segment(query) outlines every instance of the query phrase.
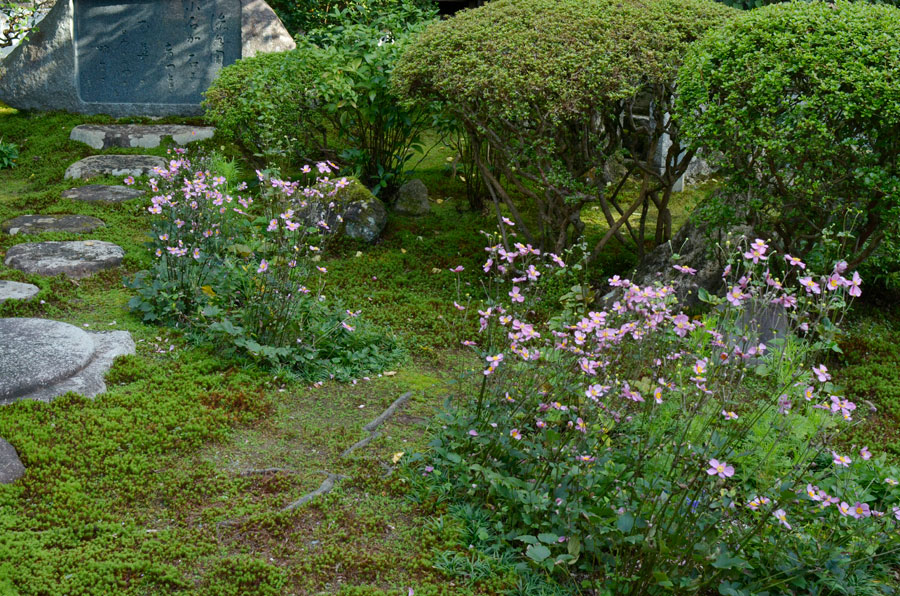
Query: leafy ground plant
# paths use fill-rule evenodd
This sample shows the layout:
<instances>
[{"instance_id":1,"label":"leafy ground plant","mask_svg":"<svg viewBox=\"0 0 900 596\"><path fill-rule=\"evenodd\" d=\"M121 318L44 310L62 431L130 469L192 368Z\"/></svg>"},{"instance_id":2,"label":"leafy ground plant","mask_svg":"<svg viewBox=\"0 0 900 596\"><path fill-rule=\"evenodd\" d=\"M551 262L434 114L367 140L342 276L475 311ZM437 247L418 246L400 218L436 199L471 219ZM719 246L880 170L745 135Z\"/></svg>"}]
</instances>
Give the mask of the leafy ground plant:
<instances>
[{"instance_id":1,"label":"leafy ground plant","mask_svg":"<svg viewBox=\"0 0 900 596\"><path fill-rule=\"evenodd\" d=\"M837 442L863 413L833 385L828 369L816 359L834 343L835 328L853 297L860 296L861 278L840 261L828 275L816 276L796 257L774 253L758 238L723 273L730 289L724 298L703 296L714 307L701 318L679 313L674 287L640 287L616 276L608 281L614 293L606 309L573 308L564 319L536 320L533 309L543 277L565 274L563 259L519 243L512 252L494 244L484 265L489 299L479 314L479 341L466 341L484 363L471 390L449 409L417 473L432 490L481 503L495 514L496 527L540 569L574 577L603 594L714 593L730 595L773 594L795 590L818 595L855 584L862 593L877 593L897 550L896 519L900 519L898 471L864 447ZM686 277L696 273L688 267L676 266ZM473 306L460 304L463 315Z\"/></svg>"},{"instance_id":2,"label":"leafy ground plant","mask_svg":"<svg viewBox=\"0 0 900 596\"><path fill-rule=\"evenodd\" d=\"M333 166L323 162L302 170L308 177L306 183L278 179L267 172L258 172L259 192L255 198L246 193L247 183L231 188L226 177L203 167L197 168L179 150L167 169L157 168L149 184L154 194L148 211L153 215L150 248L157 259L151 268L134 276L127 284L138 292L128 304L148 321L162 321L185 326L198 340L222 342L229 350L296 373L313 381L329 376L346 380L381 370L399 358L401 350L395 338L377 332L356 317L360 314L325 298L327 268L319 263L331 219L340 219L338 192L350 183L346 178L329 179Z\"/></svg>"}]
</instances>

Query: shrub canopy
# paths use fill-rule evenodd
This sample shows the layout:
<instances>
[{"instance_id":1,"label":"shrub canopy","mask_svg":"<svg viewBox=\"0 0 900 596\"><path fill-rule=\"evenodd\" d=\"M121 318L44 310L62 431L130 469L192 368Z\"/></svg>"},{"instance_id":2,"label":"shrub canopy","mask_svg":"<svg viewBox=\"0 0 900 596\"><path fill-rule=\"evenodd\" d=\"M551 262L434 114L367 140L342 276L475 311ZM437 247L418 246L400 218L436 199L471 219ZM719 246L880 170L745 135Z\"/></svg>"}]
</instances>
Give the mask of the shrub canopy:
<instances>
[{"instance_id":1,"label":"shrub canopy","mask_svg":"<svg viewBox=\"0 0 900 596\"><path fill-rule=\"evenodd\" d=\"M688 162L677 158L683 153L665 115L672 95L674 79L687 45L709 28L727 19L733 10L709 0L497 0L429 27L406 52L394 72L394 85L399 95L416 100L443 100L478 144L489 145L493 157L480 169L494 195L505 193L500 184L489 183L494 174L508 178L520 193L530 198L540 220L540 232L545 247L564 248L577 238L581 230L579 211L586 202L616 198L605 190L610 179L596 175L624 146L635 170L654 179L648 194L637 206L647 203L654 190L665 192L680 176ZM660 176L659 167L650 165L657 142L664 132L675 139L670 167ZM531 236L510 200L503 196L522 233ZM643 103L643 121L630 116ZM648 120L647 103L654 107Z\"/></svg>"},{"instance_id":2,"label":"shrub canopy","mask_svg":"<svg viewBox=\"0 0 900 596\"><path fill-rule=\"evenodd\" d=\"M900 11L888 6L841 2L836 4L798 3L768 6L746 13L692 47L679 74L678 112L683 133L700 145L723 154L730 186L751 196L751 223L780 240L783 250L800 256L829 255L821 239L833 238L842 257L858 263L874 250L885 236L896 234L900 203L900 34Z\"/></svg>"}]
</instances>

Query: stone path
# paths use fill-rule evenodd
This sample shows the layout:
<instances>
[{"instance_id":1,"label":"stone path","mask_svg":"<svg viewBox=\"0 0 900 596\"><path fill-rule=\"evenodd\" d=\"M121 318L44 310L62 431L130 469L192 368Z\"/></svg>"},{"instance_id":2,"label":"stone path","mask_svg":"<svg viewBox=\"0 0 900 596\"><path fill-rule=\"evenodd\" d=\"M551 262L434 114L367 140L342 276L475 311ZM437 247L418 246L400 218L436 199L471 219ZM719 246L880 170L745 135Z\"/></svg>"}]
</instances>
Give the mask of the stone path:
<instances>
[{"instance_id":1,"label":"stone path","mask_svg":"<svg viewBox=\"0 0 900 596\"><path fill-rule=\"evenodd\" d=\"M95 155L83 159L70 165L65 172L64 179L84 179L104 175L110 175L118 177L149 175L155 167L166 168L167 163L165 159L156 156L138 155Z\"/></svg>"},{"instance_id":2,"label":"stone path","mask_svg":"<svg viewBox=\"0 0 900 596\"><path fill-rule=\"evenodd\" d=\"M38 287L31 284L5 280L0 280L0 304L7 300L28 300L34 297L39 291Z\"/></svg>"},{"instance_id":3,"label":"stone path","mask_svg":"<svg viewBox=\"0 0 900 596\"><path fill-rule=\"evenodd\" d=\"M135 353L135 345L128 331L88 332L67 323L39 318L0 318L0 391L0 405L6 405L22 399L50 400L70 391L92 397L106 390L104 377L116 356Z\"/></svg>"},{"instance_id":4,"label":"stone path","mask_svg":"<svg viewBox=\"0 0 900 596\"><path fill-rule=\"evenodd\" d=\"M105 225L103 221L97 218L83 215L32 215L28 214L16 217L3 223L0 228L4 232L11 235L24 234L38 234L46 232L85 233L89 233Z\"/></svg>"},{"instance_id":5,"label":"stone path","mask_svg":"<svg viewBox=\"0 0 900 596\"><path fill-rule=\"evenodd\" d=\"M124 256L124 249L110 242L89 240L83 241L24 243L12 246L6 253L5 265L27 273L48 276L62 274L75 279L86 277L98 271L119 266Z\"/></svg>"},{"instance_id":6,"label":"stone path","mask_svg":"<svg viewBox=\"0 0 900 596\"><path fill-rule=\"evenodd\" d=\"M132 148L136 147L145 148L154 148L159 146L164 138L171 137L176 144L183 145L193 142L205 140L213 137L215 131L213 127L177 125L93 125L89 124L76 126L71 132L69 139L84 143L95 149L100 150L116 147Z\"/></svg>"},{"instance_id":7,"label":"stone path","mask_svg":"<svg viewBox=\"0 0 900 596\"><path fill-rule=\"evenodd\" d=\"M84 202L119 203L143 196L145 192L127 186L113 185L102 185L95 184L77 187L64 191L61 196L67 199Z\"/></svg>"}]
</instances>

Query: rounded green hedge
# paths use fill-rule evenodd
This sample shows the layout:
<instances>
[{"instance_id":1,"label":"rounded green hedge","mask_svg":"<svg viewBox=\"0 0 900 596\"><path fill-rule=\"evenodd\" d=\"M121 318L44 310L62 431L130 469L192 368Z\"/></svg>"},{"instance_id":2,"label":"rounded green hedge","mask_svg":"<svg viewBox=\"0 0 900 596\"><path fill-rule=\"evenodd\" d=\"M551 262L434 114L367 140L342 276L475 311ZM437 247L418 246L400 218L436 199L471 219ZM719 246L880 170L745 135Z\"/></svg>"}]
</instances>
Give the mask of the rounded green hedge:
<instances>
[{"instance_id":1,"label":"rounded green hedge","mask_svg":"<svg viewBox=\"0 0 900 596\"><path fill-rule=\"evenodd\" d=\"M648 82L672 80L689 43L734 12L711 0L494 0L482 7L465 11L429 27L406 53L394 72L394 86L401 95L414 98L431 97L458 103L474 103L501 116L511 116L537 108L561 116L591 110L599 100L627 98Z\"/></svg>"},{"instance_id":2,"label":"rounded green hedge","mask_svg":"<svg viewBox=\"0 0 900 596\"><path fill-rule=\"evenodd\" d=\"M871 253L885 236L896 235L900 212L900 10L888 6L859 3L795 2L764 7L744 14L692 47L679 74L677 108L683 133L695 143L724 156L724 165L730 187L751 197L750 212L758 231L774 234L786 252L830 258L845 257L858 263Z\"/></svg>"},{"instance_id":3,"label":"rounded green hedge","mask_svg":"<svg viewBox=\"0 0 900 596\"><path fill-rule=\"evenodd\" d=\"M322 123L317 111L318 100L315 85L321 71L314 60L310 60L300 48L289 52L263 54L240 60L222 70L205 95L205 118L223 137L240 145L252 155L304 157L320 148L318 138Z\"/></svg>"}]
</instances>

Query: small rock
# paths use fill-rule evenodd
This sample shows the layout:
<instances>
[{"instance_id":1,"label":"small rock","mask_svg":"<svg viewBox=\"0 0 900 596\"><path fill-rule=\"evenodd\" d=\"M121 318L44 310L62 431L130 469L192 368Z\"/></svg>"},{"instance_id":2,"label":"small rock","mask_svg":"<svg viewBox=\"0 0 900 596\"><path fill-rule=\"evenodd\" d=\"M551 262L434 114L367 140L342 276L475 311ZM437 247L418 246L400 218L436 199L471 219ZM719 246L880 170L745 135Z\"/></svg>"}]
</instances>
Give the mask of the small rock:
<instances>
[{"instance_id":1,"label":"small rock","mask_svg":"<svg viewBox=\"0 0 900 596\"><path fill-rule=\"evenodd\" d=\"M143 191L125 186L115 185L100 185L96 184L78 187L66 190L61 194L62 198L85 202L95 202L118 203L130 200L144 195Z\"/></svg>"},{"instance_id":2,"label":"small rock","mask_svg":"<svg viewBox=\"0 0 900 596\"><path fill-rule=\"evenodd\" d=\"M25 468L18 456L14 447L4 439L0 437L0 484L11 484L23 476L25 472Z\"/></svg>"},{"instance_id":3,"label":"small rock","mask_svg":"<svg viewBox=\"0 0 900 596\"><path fill-rule=\"evenodd\" d=\"M83 215L23 215L4 222L1 227L2 231L11 235L22 234L38 234L46 232L84 233L89 233L105 225L103 221L97 218Z\"/></svg>"},{"instance_id":4,"label":"small rock","mask_svg":"<svg viewBox=\"0 0 900 596\"><path fill-rule=\"evenodd\" d=\"M215 131L214 127L181 125L99 125L88 124L76 126L71 132L69 139L84 143L95 149L100 150L116 147L131 148L154 148L159 146L165 137L171 137L176 144L183 145L193 142L205 140L213 137Z\"/></svg>"},{"instance_id":5,"label":"small rock","mask_svg":"<svg viewBox=\"0 0 900 596\"><path fill-rule=\"evenodd\" d=\"M28 300L35 296L39 291L38 287L31 284L5 280L0 280L0 304L7 300Z\"/></svg>"},{"instance_id":6,"label":"small rock","mask_svg":"<svg viewBox=\"0 0 900 596\"><path fill-rule=\"evenodd\" d=\"M101 241L79 241L57 242L24 243L12 246L6 253L5 265L27 273L48 276L63 274L71 278L83 278L101 270L113 268L120 265L124 256L124 249L112 243Z\"/></svg>"},{"instance_id":7,"label":"small rock","mask_svg":"<svg viewBox=\"0 0 900 596\"><path fill-rule=\"evenodd\" d=\"M109 175L118 177L149 175L155 167L166 168L166 161L162 157L142 155L95 155L83 159L70 165L65 172L64 179L84 179L104 175Z\"/></svg>"},{"instance_id":8,"label":"small rock","mask_svg":"<svg viewBox=\"0 0 900 596\"><path fill-rule=\"evenodd\" d=\"M394 211L400 214L416 216L424 215L430 212L430 205L428 199L428 190L424 183L418 179L413 179L399 188L393 203L392 207Z\"/></svg>"},{"instance_id":9,"label":"small rock","mask_svg":"<svg viewBox=\"0 0 900 596\"><path fill-rule=\"evenodd\" d=\"M307 226L315 226L321 221L325 221L332 233L345 234L351 238L371 243L379 237L387 222L387 214L383 203L362 184L358 180L350 179L350 185L339 191L337 195L328 201L335 203L336 208L329 208L325 201L311 201L306 208L300 209L296 217Z\"/></svg>"}]
</instances>

